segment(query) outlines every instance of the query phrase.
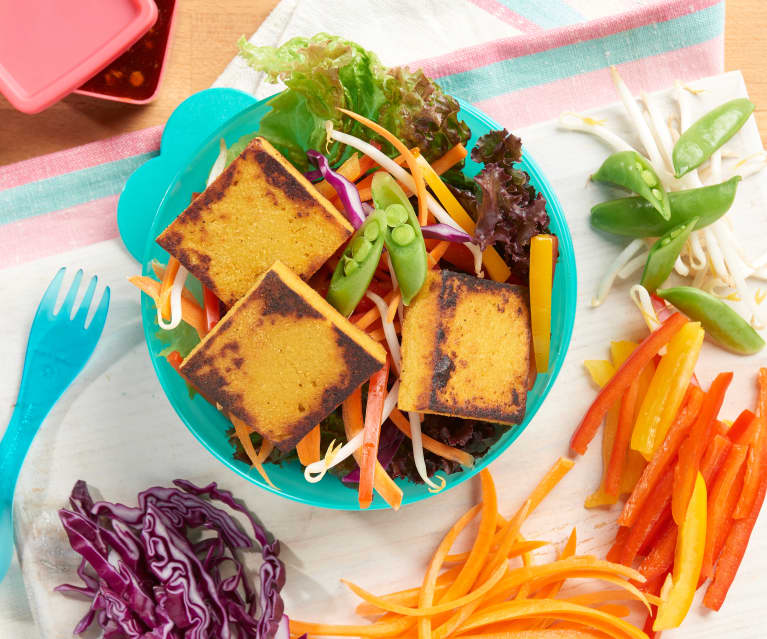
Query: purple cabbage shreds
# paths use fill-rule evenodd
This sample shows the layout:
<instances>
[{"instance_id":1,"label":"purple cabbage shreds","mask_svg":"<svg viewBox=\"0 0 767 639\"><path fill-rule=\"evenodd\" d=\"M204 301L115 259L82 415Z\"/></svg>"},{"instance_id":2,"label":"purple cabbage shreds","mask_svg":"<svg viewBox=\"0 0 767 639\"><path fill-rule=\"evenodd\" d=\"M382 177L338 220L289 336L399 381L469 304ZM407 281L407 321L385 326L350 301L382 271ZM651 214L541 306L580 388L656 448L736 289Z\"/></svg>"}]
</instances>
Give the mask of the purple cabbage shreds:
<instances>
[{"instance_id":1,"label":"purple cabbage shreds","mask_svg":"<svg viewBox=\"0 0 767 639\"><path fill-rule=\"evenodd\" d=\"M137 508L102 501L94 503L84 481L76 482L70 498L71 510L61 509L59 515L71 545L83 558L77 571L85 586L61 585L57 591L85 596L91 600L90 609L75 628L75 634L82 634L96 620L107 639L238 639L242 638L279 639L286 633L287 623L280 592L285 583L285 569L279 558L279 541L269 541L267 532L244 507L237 503L229 492L218 488L215 483L200 488L184 480L177 480L172 488L154 487L139 494ZM240 551L257 547L230 514L211 502L219 502L248 518L263 559L259 572L259 588L253 588L240 557Z\"/></svg>"}]
</instances>

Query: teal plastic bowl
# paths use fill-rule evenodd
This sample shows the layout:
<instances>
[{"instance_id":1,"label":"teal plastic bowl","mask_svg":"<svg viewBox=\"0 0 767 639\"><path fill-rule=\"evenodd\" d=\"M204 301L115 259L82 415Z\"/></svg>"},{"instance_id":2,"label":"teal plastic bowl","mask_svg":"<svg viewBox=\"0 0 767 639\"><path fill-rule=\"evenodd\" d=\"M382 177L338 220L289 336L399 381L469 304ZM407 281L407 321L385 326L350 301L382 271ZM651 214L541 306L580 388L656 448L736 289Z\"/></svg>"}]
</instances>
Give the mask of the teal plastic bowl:
<instances>
[{"instance_id":1,"label":"teal plastic bowl","mask_svg":"<svg viewBox=\"0 0 767 639\"><path fill-rule=\"evenodd\" d=\"M264 101L252 103L252 99L230 92L222 94L213 90L193 96L192 107L179 107L180 114L171 118L164 134L161 156L143 166L127 184L119 205L120 230L129 247L142 232L145 243L142 260L144 274L150 274L151 260L167 261L169 255L153 240L188 204L193 193L203 191L208 173L219 151L219 140L223 137L229 146L243 135L257 130L261 117L270 110ZM233 459L233 448L226 436L231 424L220 412L198 395L192 399L183 380L159 353L164 345L156 338L155 306L146 296L142 296L142 314L145 336L152 362L161 385L175 411L201 444L226 466L247 480L278 495L317 507L342 510L358 510L357 492L329 474L320 483L310 484L304 480L302 467L296 462L266 467L277 489L270 488L249 465ZM528 426L549 392L560 370L570 341L576 306L576 271L572 241L562 209L552 188L535 161L525 153L520 167L530 174L531 182L545 197L553 231L559 239L559 258L555 274L553 295L552 336L549 372L538 375L534 388L528 393L526 417L522 423L509 429L474 467L448 476L445 491L465 481L502 455ZM470 105L462 103L461 115L473 132L470 148L479 136L501 126ZM432 496L426 487L403 480L397 480L404 493L403 506ZM221 113L222 95L234 98L229 110L237 112L224 123L211 127L210 112ZM195 130L195 124L209 133L194 151L187 133ZM148 207L156 213L148 229L141 221ZM156 209L151 209L152 189L163 194ZM376 494L371 509L387 508L386 503ZM481 167L468 160L467 172L473 175Z\"/></svg>"}]
</instances>

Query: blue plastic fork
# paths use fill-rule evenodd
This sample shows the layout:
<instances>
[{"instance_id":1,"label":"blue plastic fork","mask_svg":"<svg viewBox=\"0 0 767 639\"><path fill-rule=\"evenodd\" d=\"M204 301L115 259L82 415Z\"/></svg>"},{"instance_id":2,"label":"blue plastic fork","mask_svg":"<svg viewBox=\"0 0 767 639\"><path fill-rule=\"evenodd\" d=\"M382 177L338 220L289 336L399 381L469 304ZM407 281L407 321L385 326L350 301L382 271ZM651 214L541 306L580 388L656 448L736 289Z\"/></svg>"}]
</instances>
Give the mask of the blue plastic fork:
<instances>
[{"instance_id":1,"label":"blue plastic fork","mask_svg":"<svg viewBox=\"0 0 767 639\"><path fill-rule=\"evenodd\" d=\"M92 354L104 328L110 299L110 290L107 286L90 323L85 325L97 283L97 276L92 277L77 312L73 313L75 300L84 272L79 270L58 312L53 314L66 270L62 267L49 285L38 307L30 330L20 388L15 409L0 445L0 581L4 578L11 561L14 544L12 520L12 508L15 485L25 457L40 426L53 406L82 369Z\"/></svg>"}]
</instances>

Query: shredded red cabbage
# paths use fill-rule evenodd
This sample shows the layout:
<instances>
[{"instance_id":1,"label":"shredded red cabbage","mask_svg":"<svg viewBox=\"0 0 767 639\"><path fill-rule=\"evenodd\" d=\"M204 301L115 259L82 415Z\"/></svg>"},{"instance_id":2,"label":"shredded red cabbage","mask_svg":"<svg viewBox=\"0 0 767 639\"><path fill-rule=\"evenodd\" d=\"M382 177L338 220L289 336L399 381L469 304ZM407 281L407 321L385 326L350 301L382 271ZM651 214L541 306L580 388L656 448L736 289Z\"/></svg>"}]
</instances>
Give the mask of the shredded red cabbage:
<instances>
[{"instance_id":1,"label":"shredded red cabbage","mask_svg":"<svg viewBox=\"0 0 767 639\"><path fill-rule=\"evenodd\" d=\"M382 426L379 441L379 445L377 457L380 464L386 469L391 463L404 438L404 434L393 424L389 420ZM359 483L360 477L360 469L357 467L342 478L343 483Z\"/></svg>"},{"instance_id":2,"label":"shredded red cabbage","mask_svg":"<svg viewBox=\"0 0 767 639\"><path fill-rule=\"evenodd\" d=\"M73 632L81 635L95 620L102 629L105 639L240 639L289 639L288 623L280 593L285 581L285 569L279 558L279 541L268 541L266 531L245 508L236 502L230 492L217 488L215 482L200 488L185 480L175 480L176 488L153 487L138 494L138 508L106 502L93 502L85 482L76 482L70 497L71 510L61 509L59 515L71 545L83 558L77 572L84 586L60 585L57 591L82 595L91 599L91 607ZM239 550L254 548L254 543L227 511L213 505L215 500L248 517L263 558L259 573L260 588L258 592L252 587L239 556ZM208 531L203 537L192 533L198 529Z\"/></svg>"},{"instance_id":3,"label":"shredded red cabbage","mask_svg":"<svg viewBox=\"0 0 767 639\"><path fill-rule=\"evenodd\" d=\"M365 222L365 215L360 197L359 192L354 184L344 177L331 169L328 159L316 150L308 150L307 157L316 164L322 176L334 189L338 195L343 205L347 218L354 228L357 229Z\"/></svg>"},{"instance_id":4,"label":"shredded red cabbage","mask_svg":"<svg viewBox=\"0 0 767 639\"><path fill-rule=\"evenodd\" d=\"M471 242L472 238L468 233L443 223L437 223L429 225L422 226L421 230L424 237L452 242L461 243Z\"/></svg>"}]
</instances>

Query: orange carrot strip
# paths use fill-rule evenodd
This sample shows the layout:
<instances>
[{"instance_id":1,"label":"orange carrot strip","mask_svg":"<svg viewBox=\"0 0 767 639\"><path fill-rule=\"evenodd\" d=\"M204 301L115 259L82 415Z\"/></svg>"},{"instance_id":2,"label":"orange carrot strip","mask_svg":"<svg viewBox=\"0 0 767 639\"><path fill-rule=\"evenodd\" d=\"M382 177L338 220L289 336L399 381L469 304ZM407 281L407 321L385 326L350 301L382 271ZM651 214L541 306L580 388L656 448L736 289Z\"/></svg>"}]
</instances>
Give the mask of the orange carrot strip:
<instances>
[{"instance_id":1,"label":"orange carrot strip","mask_svg":"<svg viewBox=\"0 0 767 639\"><path fill-rule=\"evenodd\" d=\"M192 300L182 295L181 301L182 309L182 319L196 330L201 337L206 334L206 328L205 315L203 309L196 300ZM157 304L159 297L161 284L155 280L147 276L133 276L129 278L129 282L151 297Z\"/></svg>"},{"instance_id":2,"label":"orange carrot strip","mask_svg":"<svg viewBox=\"0 0 767 639\"><path fill-rule=\"evenodd\" d=\"M341 580L353 593L368 602L375 605L384 610L407 616L422 617L432 617L441 613L452 611L456 608L472 603L482 598L504 575L507 569L506 565L499 565L489 578L478 587L462 597L436 605L430 606L409 607L389 602L373 594L346 580Z\"/></svg>"},{"instance_id":3,"label":"orange carrot strip","mask_svg":"<svg viewBox=\"0 0 767 639\"><path fill-rule=\"evenodd\" d=\"M536 486L530 494L528 498L530 505L529 513L532 513L540 504L543 500L572 468L574 464L573 460L568 458L560 457Z\"/></svg>"},{"instance_id":4,"label":"orange carrot strip","mask_svg":"<svg viewBox=\"0 0 767 639\"><path fill-rule=\"evenodd\" d=\"M153 260L150 265L155 276L161 281L163 280L166 270L164 265L155 260ZM185 285L182 289L182 298L185 298L195 303L198 303L198 300Z\"/></svg>"},{"instance_id":5,"label":"orange carrot strip","mask_svg":"<svg viewBox=\"0 0 767 639\"><path fill-rule=\"evenodd\" d=\"M516 557L531 552L549 544L549 542L534 540L526 540L524 541L520 541L513 545L508 556L510 558ZM446 563L451 563L464 562L468 556L469 552L448 555L445 560ZM497 550L497 545L494 543L493 550Z\"/></svg>"},{"instance_id":6,"label":"orange carrot strip","mask_svg":"<svg viewBox=\"0 0 767 639\"><path fill-rule=\"evenodd\" d=\"M599 393L580 423L573 436L570 444L573 451L579 454L584 454L589 444L597 432L602 421L609 407L615 403L635 378L640 375L642 370L671 339L688 320L680 313L676 313L668 319L655 331L648 336L633 352Z\"/></svg>"},{"instance_id":7,"label":"orange carrot strip","mask_svg":"<svg viewBox=\"0 0 767 639\"><path fill-rule=\"evenodd\" d=\"M468 152L464 146L459 143L450 149L442 156L431 163L432 169L439 175L441 175L458 163L462 161L466 157Z\"/></svg>"},{"instance_id":8,"label":"orange carrot strip","mask_svg":"<svg viewBox=\"0 0 767 639\"><path fill-rule=\"evenodd\" d=\"M380 620L376 623L359 625L344 625L326 624L306 622L292 619L290 621L290 635L300 635L307 634L311 636L342 636L379 638L400 636L414 625L415 618L399 616L386 620Z\"/></svg>"},{"instance_id":9,"label":"orange carrot strip","mask_svg":"<svg viewBox=\"0 0 767 639\"><path fill-rule=\"evenodd\" d=\"M263 462L265 461L272 449L272 443L264 437L259 453L257 454L250 438L250 429L246 423L231 414L230 419L234 427L236 435L242 446L252 465L262 477L266 483L274 489L277 490L276 486L271 481L263 466Z\"/></svg>"},{"instance_id":10,"label":"orange carrot strip","mask_svg":"<svg viewBox=\"0 0 767 639\"><path fill-rule=\"evenodd\" d=\"M621 526L632 526L644 504L663 474L672 462L682 441L687 434L701 407L704 394L698 387L690 386L687 399L668 432L661 445L645 468L638 482L625 505L618 521Z\"/></svg>"},{"instance_id":11,"label":"orange carrot strip","mask_svg":"<svg viewBox=\"0 0 767 639\"><path fill-rule=\"evenodd\" d=\"M380 314L377 307L374 306L353 322L357 327L363 330L367 328L380 318ZM388 305L396 294L396 291L389 291L391 292L384 297L384 300Z\"/></svg>"},{"instance_id":12,"label":"orange carrot strip","mask_svg":"<svg viewBox=\"0 0 767 639\"><path fill-rule=\"evenodd\" d=\"M704 449L709 439L709 434L715 422L725 396L726 391L734 375L730 372L717 375L706 394L700 411L685 441L680 448L679 455L679 461L676 468L672 502L672 514L676 523L680 525L683 520L692 494Z\"/></svg>"},{"instance_id":13,"label":"orange carrot strip","mask_svg":"<svg viewBox=\"0 0 767 639\"><path fill-rule=\"evenodd\" d=\"M451 243L447 241L439 241L435 246L428 254L429 263L432 267L437 265L447 250Z\"/></svg>"},{"instance_id":14,"label":"orange carrot strip","mask_svg":"<svg viewBox=\"0 0 767 639\"><path fill-rule=\"evenodd\" d=\"M734 443L709 493L708 502L708 518L704 557L701 572L700 579L705 580L711 573L726 538L727 533L731 524L731 518L740 494L746 469L744 463L749 450L748 446Z\"/></svg>"},{"instance_id":15,"label":"orange carrot strip","mask_svg":"<svg viewBox=\"0 0 767 639\"><path fill-rule=\"evenodd\" d=\"M301 464L307 466L312 463L319 461L321 457L321 436L320 425L318 424L301 439L296 446L296 450Z\"/></svg>"},{"instance_id":16,"label":"orange carrot strip","mask_svg":"<svg viewBox=\"0 0 767 639\"><path fill-rule=\"evenodd\" d=\"M355 151L339 168L334 170L350 181L354 182L358 179L374 166L375 162L365 154L361 156ZM328 199L334 199L337 194L335 190L325 179L313 185L320 193Z\"/></svg>"},{"instance_id":17,"label":"orange carrot strip","mask_svg":"<svg viewBox=\"0 0 767 639\"><path fill-rule=\"evenodd\" d=\"M387 306L387 313L386 318L388 322L393 322L395 318L397 313L397 309L401 300L401 293L398 289L395 294L389 302Z\"/></svg>"},{"instance_id":18,"label":"orange carrot strip","mask_svg":"<svg viewBox=\"0 0 767 639\"><path fill-rule=\"evenodd\" d=\"M423 447L433 453L442 457L456 462L467 467L472 467L474 463L474 457L462 450L442 443L424 434L422 435ZM396 407L391 413L390 418L397 428L407 436L412 437L409 420Z\"/></svg>"},{"instance_id":19,"label":"orange carrot strip","mask_svg":"<svg viewBox=\"0 0 767 639\"><path fill-rule=\"evenodd\" d=\"M383 368L370 377L363 433L363 441L361 449L360 474L358 497L359 504L362 509L368 508L372 502L373 488L378 451L383 407L386 396L389 370L389 359L387 358Z\"/></svg>"},{"instance_id":20,"label":"orange carrot strip","mask_svg":"<svg viewBox=\"0 0 767 639\"><path fill-rule=\"evenodd\" d=\"M364 429L362 413L361 389L357 388L342 404L342 416L346 433L347 439L351 439ZM381 496L394 510L398 510L401 505L403 495L402 491L376 459L375 465L374 488ZM353 454L359 466L361 455L359 449Z\"/></svg>"},{"instance_id":21,"label":"orange carrot strip","mask_svg":"<svg viewBox=\"0 0 767 639\"><path fill-rule=\"evenodd\" d=\"M170 256L160 287L158 298L158 307L164 320L170 320L171 312L170 295L172 286L180 267L179 261L175 257Z\"/></svg>"},{"instance_id":22,"label":"orange carrot strip","mask_svg":"<svg viewBox=\"0 0 767 639\"><path fill-rule=\"evenodd\" d=\"M625 392L621 401L617 429L605 479L605 492L609 495L618 497L620 489L621 478L630 442L639 390L639 383L640 377L636 377L631 383Z\"/></svg>"},{"instance_id":23,"label":"orange carrot strip","mask_svg":"<svg viewBox=\"0 0 767 639\"><path fill-rule=\"evenodd\" d=\"M354 119L363 124L385 139L396 148L405 159L415 184L418 201L418 216L420 225L425 225L427 221L427 212L428 214L426 195L426 189L422 171L413 154L399 139L386 129L380 125L365 117L343 108L339 108L339 110Z\"/></svg>"}]
</instances>

